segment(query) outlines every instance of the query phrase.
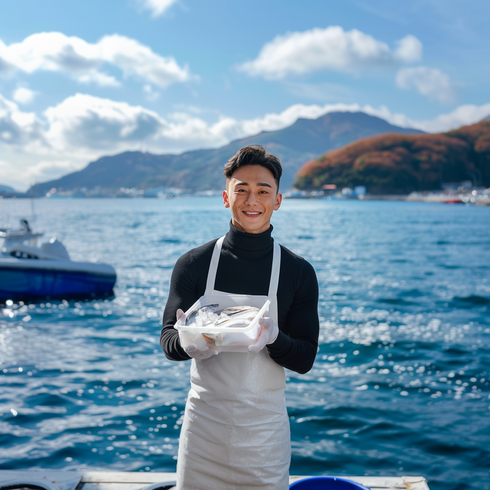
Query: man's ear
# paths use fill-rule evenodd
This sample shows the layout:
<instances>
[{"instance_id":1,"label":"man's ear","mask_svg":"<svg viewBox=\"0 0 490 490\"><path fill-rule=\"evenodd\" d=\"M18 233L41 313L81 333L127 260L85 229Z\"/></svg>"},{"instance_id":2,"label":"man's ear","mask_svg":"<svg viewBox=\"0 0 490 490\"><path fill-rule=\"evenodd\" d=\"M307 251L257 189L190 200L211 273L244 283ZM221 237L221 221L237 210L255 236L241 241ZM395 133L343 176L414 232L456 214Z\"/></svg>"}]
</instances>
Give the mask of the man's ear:
<instances>
[{"instance_id":1,"label":"man's ear","mask_svg":"<svg viewBox=\"0 0 490 490\"><path fill-rule=\"evenodd\" d=\"M224 190L223 193L223 197L224 207L229 208L230 206L228 198L228 195L226 190Z\"/></svg>"},{"instance_id":2,"label":"man's ear","mask_svg":"<svg viewBox=\"0 0 490 490\"><path fill-rule=\"evenodd\" d=\"M282 194L278 193L276 196L274 207L273 209L276 210L278 210L282 202Z\"/></svg>"}]
</instances>

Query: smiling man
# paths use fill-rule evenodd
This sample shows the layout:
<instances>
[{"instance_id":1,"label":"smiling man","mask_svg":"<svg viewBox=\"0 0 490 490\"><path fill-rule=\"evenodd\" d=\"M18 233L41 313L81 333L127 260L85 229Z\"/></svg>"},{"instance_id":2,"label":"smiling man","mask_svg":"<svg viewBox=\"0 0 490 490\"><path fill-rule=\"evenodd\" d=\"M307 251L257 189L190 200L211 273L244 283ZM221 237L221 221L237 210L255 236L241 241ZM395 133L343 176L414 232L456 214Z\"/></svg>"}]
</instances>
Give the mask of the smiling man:
<instances>
[{"instance_id":1,"label":"smiling man","mask_svg":"<svg viewBox=\"0 0 490 490\"><path fill-rule=\"evenodd\" d=\"M289 424L285 400L285 367L302 374L311 370L317 351L319 324L317 311L318 287L315 272L310 264L272 239L271 215L280 208L282 200L279 185L282 169L279 160L259 146L241 148L225 165L226 189L223 193L224 206L232 211L230 229L225 236L188 252L178 260L172 275L169 297L164 314L160 345L168 358L177 361L193 359L191 369L191 384L180 438L177 468L177 488L181 490L252 489L287 490L291 450ZM176 320L204 294L230 294L267 295L271 301L269 312L261 319L259 337L247 353L219 352L210 344L199 349L194 344L183 350L174 326Z\"/></svg>"}]
</instances>

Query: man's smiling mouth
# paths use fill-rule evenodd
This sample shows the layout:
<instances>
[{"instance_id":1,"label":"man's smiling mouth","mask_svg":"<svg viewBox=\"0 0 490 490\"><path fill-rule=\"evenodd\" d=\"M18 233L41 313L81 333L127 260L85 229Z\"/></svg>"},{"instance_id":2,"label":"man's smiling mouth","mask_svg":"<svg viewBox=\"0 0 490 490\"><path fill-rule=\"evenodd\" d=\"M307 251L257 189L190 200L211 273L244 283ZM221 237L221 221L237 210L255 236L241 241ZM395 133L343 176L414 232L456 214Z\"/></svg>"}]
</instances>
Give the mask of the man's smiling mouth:
<instances>
[{"instance_id":1,"label":"man's smiling mouth","mask_svg":"<svg viewBox=\"0 0 490 490\"><path fill-rule=\"evenodd\" d=\"M261 212L257 212L243 211L244 214L248 216L256 216L262 214Z\"/></svg>"}]
</instances>

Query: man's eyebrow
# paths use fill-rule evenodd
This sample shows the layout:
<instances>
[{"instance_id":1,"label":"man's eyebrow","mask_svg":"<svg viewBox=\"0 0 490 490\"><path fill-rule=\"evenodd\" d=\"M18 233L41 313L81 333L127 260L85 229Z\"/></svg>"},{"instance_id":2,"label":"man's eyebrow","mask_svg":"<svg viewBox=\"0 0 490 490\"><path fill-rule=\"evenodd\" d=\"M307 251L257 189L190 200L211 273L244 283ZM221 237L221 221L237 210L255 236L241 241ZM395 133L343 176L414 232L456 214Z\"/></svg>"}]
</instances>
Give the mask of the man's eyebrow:
<instances>
[{"instance_id":1,"label":"man's eyebrow","mask_svg":"<svg viewBox=\"0 0 490 490\"><path fill-rule=\"evenodd\" d=\"M272 187L269 183L265 182L260 182L256 184L258 185L256 186L263 186L268 187L272 189ZM241 185L245 186L249 186L249 183L241 181L236 183L236 186L241 186Z\"/></svg>"}]
</instances>

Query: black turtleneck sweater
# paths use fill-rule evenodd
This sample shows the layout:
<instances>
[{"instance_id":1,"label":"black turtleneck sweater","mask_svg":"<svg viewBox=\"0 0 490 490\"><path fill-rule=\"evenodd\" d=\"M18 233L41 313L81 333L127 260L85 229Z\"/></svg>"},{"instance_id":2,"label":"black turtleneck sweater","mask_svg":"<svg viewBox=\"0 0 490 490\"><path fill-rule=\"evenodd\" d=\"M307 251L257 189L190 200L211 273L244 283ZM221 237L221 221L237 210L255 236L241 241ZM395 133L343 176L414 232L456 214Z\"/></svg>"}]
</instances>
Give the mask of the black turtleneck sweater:
<instances>
[{"instance_id":1,"label":"black turtleneck sweater","mask_svg":"<svg viewBox=\"0 0 490 490\"><path fill-rule=\"evenodd\" d=\"M307 261L281 246L281 265L277 298L278 302L279 334L275 342L267 346L271 358L281 366L303 374L311 370L317 351L319 327L317 307L318 303L318 285L314 269ZM267 295L272 265L273 250L272 225L268 231L258 234L251 234L243 232L231 225L223 243L216 277L215 290L238 294ZM216 239L206 244L191 250L178 259L172 274L169 297L164 312L160 343L168 359L180 361L190 359L181 346L177 330L173 329L176 319L176 312L179 308L185 311L193 305L205 292L207 276Z\"/></svg>"}]
</instances>

